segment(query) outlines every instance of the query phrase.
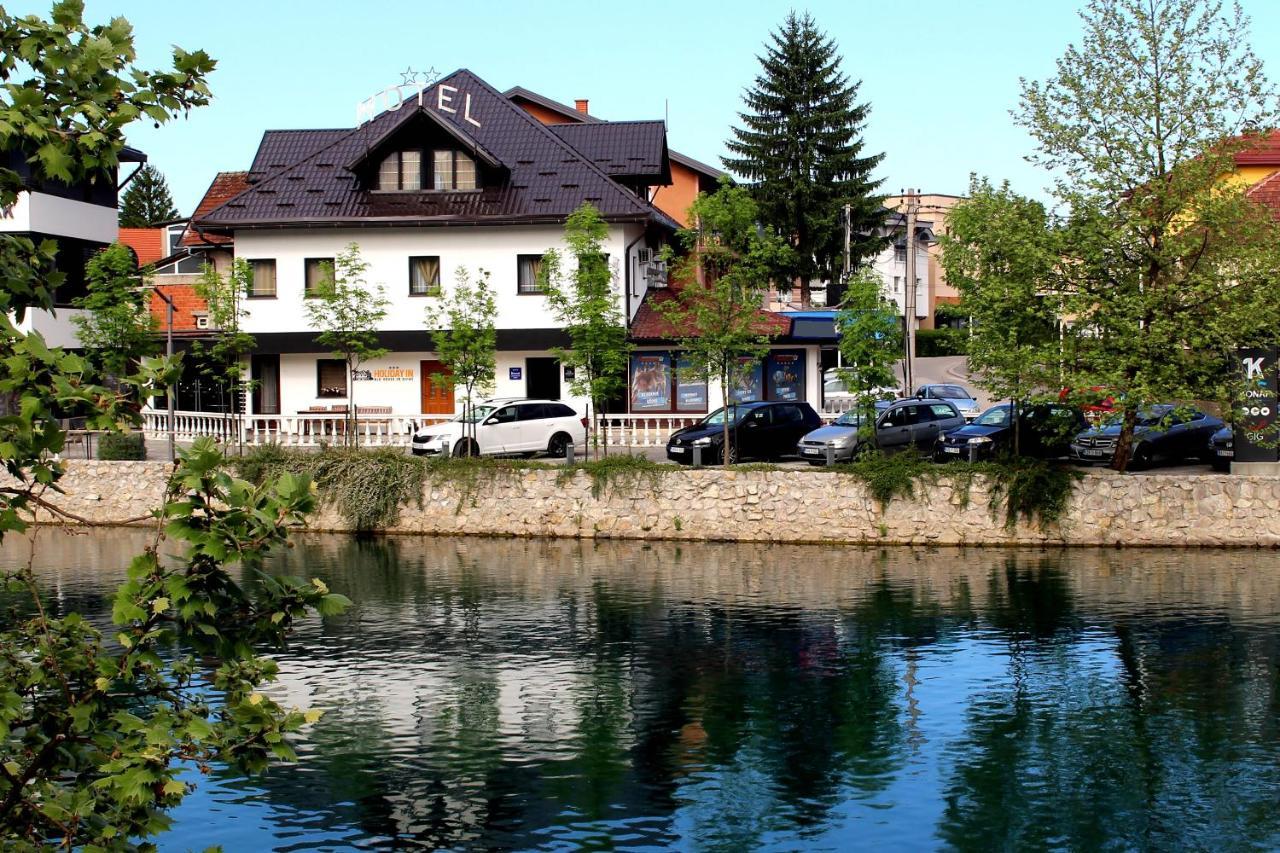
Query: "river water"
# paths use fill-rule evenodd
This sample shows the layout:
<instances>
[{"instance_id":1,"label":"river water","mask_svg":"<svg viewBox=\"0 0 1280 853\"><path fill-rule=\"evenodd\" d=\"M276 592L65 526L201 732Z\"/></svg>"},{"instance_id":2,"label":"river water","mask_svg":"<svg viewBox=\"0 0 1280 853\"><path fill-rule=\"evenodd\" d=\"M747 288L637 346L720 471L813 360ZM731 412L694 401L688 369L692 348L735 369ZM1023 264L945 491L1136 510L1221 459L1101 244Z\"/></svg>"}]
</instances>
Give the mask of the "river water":
<instances>
[{"instance_id":1,"label":"river water","mask_svg":"<svg viewBox=\"0 0 1280 853\"><path fill-rule=\"evenodd\" d=\"M1275 849L1280 846L1280 556L1270 552L857 549L831 547L312 536L271 564L272 571L320 578L355 601L346 615L306 622L283 654L277 692L291 702L328 711L299 743L300 762L248 780L215 774L182 804L160 849L323 850L378 848L748 850L1139 848ZM144 538L129 530L76 535L41 532L36 563L56 605L110 617L106 597ZM18 560L26 546L12 540L0 555Z\"/></svg>"}]
</instances>

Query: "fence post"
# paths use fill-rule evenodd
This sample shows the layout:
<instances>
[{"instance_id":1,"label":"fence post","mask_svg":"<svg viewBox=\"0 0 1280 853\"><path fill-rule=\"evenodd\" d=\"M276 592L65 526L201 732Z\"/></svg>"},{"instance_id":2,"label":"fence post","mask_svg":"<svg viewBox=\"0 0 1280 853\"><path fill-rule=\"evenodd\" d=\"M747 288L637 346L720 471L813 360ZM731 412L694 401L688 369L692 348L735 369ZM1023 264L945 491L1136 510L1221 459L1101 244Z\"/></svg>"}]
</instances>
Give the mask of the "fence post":
<instances>
[{"instance_id":1,"label":"fence post","mask_svg":"<svg viewBox=\"0 0 1280 853\"><path fill-rule=\"evenodd\" d=\"M831 466L835 464L835 458L834 447L828 443L825 447L825 461L827 466Z\"/></svg>"},{"instance_id":2,"label":"fence post","mask_svg":"<svg viewBox=\"0 0 1280 853\"><path fill-rule=\"evenodd\" d=\"M692 468L702 468L702 447L698 445L692 445Z\"/></svg>"},{"instance_id":3,"label":"fence post","mask_svg":"<svg viewBox=\"0 0 1280 853\"><path fill-rule=\"evenodd\" d=\"M451 444L449 438L445 437L441 439L441 459L449 459L451 452Z\"/></svg>"}]
</instances>

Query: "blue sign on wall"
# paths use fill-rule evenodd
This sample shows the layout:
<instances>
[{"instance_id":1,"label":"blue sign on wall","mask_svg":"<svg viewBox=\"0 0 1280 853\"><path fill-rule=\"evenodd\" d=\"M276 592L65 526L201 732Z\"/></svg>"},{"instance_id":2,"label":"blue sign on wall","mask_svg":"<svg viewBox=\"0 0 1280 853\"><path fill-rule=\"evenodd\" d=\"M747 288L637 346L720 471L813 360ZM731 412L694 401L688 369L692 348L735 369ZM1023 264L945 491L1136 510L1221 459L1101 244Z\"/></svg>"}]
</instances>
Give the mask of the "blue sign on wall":
<instances>
[{"instance_id":1,"label":"blue sign on wall","mask_svg":"<svg viewBox=\"0 0 1280 853\"><path fill-rule=\"evenodd\" d=\"M509 367L509 379L515 381L521 380L522 376L522 367Z\"/></svg>"}]
</instances>

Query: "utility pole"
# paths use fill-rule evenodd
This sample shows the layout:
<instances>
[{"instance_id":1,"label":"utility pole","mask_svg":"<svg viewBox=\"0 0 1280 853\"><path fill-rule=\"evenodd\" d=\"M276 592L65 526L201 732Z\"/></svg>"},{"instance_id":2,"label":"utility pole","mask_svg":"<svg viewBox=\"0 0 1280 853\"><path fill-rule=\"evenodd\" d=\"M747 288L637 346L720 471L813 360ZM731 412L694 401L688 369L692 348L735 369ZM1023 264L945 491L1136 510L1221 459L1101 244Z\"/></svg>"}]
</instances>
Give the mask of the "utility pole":
<instances>
[{"instance_id":1,"label":"utility pole","mask_svg":"<svg viewBox=\"0 0 1280 853\"><path fill-rule=\"evenodd\" d=\"M904 317L905 328L904 333L904 379L906 384L905 393L909 395L913 392L914 379L913 362L915 355L916 273L916 222L919 209L919 200L916 189L908 189L905 194L906 238L906 271Z\"/></svg>"},{"instance_id":2,"label":"utility pole","mask_svg":"<svg viewBox=\"0 0 1280 853\"><path fill-rule=\"evenodd\" d=\"M170 461L174 461L176 457L175 424L175 406L174 395L177 387L171 383L166 389L168 446ZM173 354L173 331L174 303L171 297L158 288L152 290L166 304L166 356L171 362Z\"/></svg>"},{"instance_id":3,"label":"utility pole","mask_svg":"<svg viewBox=\"0 0 1280 853\"><path fill-rule=\"evenodd\" d=\"M844 233L843 256L843 265L842 282L847 286L850 275L851 231L851 204L846 203L843 207L843 223Z\"/></svg>"}]
</instances>

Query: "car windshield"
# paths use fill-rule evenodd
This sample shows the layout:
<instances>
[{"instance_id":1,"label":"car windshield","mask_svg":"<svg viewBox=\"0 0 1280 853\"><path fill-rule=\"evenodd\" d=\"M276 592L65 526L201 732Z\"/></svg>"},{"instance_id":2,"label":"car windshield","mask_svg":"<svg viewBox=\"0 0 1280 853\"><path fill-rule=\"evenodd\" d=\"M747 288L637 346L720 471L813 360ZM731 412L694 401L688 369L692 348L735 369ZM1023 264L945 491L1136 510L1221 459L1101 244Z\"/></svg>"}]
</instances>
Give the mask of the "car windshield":
<instances>
[{"instance_id":1,"label":"car windshield","mask_svg":"<svg viewBox=\"0 0 1280 853\"><path fill-rule=\"evenodd\" d=\"M700 422L704 425L724 425L726 408L722 408L713 412ZM748 414L750 409L738 406L729 406L727 410L729 412L728 421L731 424L735 424Z\"/></svg>"},{"instance_id":2,"label":"car windshield","mask_svg":"<svg viewBox=\"0 0 1280 853\"><path fill-rule=\"evenodd\" d=\"M960 386L954 385L933 385L928 389L933 396L946 399L969 399L973 396L967 390Z\"/></svg>"},{"instance_id":3,"label":"car windshield","mask_svg":"<svg viewBox=\"0 0 1280 853\"><path fill-rule=\"evenodd\" d=\"M1008 424L1010 420L1010 413L1008 407L993 407L982 414L978 419L976 423L982 426L1004 426Z\"/></svg>"},{"instance_id":4,"label":"car windshield","mask_svg":"<svg viewBox=\"0 0 1280 853\"><path fill-rule=\"evenodd\" d=\"M464 423L476 423L482 421L499 408L495 405L485 404L479 404L472 407L470 415L465 414L460 414L453 420Z\"/></svg>"},{"instance_id":5,"label":"car windshield","mask_svg":"<svg viewBox=\"0 0 1280 853\"><path fill-rule=\"evenodd\" d=\"M862 421L862 417L860 413L853 411L849 411L840 415L840 417L833 422L833 425L858 427Z\"/></svg>"},{"instance_id":6,"label":"car windshield","mask_svg":"<svg viewBox=\"0 0 1280 853\"><path fill-rule=\"evenodd\" d=\"M826 380L824 387L824 392L828 394L837 393L846 393L848 389L846 385L842 380L836 379Z\"/></svg>"},{"instance_id":7,"label":"car windshield","mask_svg":"<svg viewBox=\"0 0 1280 853\"><path fill-rule=\"evenodd\" d=\"M1136 416L1136 426L1152 426L1160 424L1170 415L1172 410L1168 409L1151 409L1139 411ZM1115 413L1107 416L1101 423L1105 426L1118 426L1122 424L1124 419L1124 413Z\"/></svg>"}]
</instances>

